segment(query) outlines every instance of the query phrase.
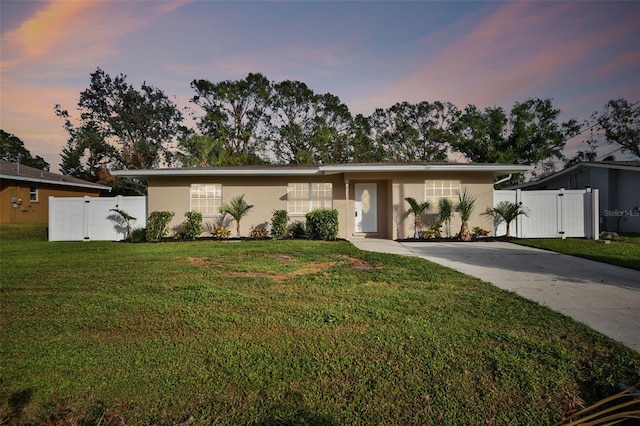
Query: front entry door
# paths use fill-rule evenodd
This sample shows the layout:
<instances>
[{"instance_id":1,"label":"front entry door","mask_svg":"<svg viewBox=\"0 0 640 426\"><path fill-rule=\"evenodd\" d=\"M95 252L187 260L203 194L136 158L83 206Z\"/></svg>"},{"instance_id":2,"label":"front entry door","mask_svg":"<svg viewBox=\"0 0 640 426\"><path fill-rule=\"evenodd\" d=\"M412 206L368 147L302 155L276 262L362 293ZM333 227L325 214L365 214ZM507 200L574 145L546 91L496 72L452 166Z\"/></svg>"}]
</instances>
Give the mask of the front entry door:
<instances>
[{"instance_id":1,"label":"front entry door","mask_svg":"<svg viewBox=\"0 0 640 426\"><path fill-rule=\"evenodd\" d=\"M377 232L377 183L355 183L355 231L365 233L373 233Z\"/></svg>"}]
</instances>

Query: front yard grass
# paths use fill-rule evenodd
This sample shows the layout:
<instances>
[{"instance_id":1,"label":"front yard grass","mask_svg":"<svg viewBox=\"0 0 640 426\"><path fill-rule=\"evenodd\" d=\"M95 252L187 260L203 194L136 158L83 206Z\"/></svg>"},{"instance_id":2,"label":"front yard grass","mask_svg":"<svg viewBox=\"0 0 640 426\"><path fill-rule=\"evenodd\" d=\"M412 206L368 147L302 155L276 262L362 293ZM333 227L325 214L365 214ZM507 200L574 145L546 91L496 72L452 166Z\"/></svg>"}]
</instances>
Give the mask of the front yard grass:
<instances>
[{"instance_id":1,"label":"front yard grass","mask_svg":"<svg viewBox=\"0 0 640 426\"><path fill-rule=\"evenodd\" d=\"M640 270L640 235L636 234L623 234L618 241L613 241L609 244L604 244L593 240L569 238L564 240L560 239L536 239L514 240L515 243L527 246L549 250L602 262L633 269Z\"/></svg>"},{"instance_id":2,"label":"front yard grass","mask_svg":"<svg viewBox=\"0 0 640 426\"><path fill-rule=\"evenodd\" d=\"M1 241L0 394L0 424L175 424L193 418L193 424L246 425L295 424L510 424L549 425L561 419L578 395L590 403L616 392L617 383L635 384L640 377L640 355L566 317L486 283L420 259L359 251L347 242L265 241L134 244L101 242L57 243L12 240L3 230Z\"/></svg>"}]
</instances>

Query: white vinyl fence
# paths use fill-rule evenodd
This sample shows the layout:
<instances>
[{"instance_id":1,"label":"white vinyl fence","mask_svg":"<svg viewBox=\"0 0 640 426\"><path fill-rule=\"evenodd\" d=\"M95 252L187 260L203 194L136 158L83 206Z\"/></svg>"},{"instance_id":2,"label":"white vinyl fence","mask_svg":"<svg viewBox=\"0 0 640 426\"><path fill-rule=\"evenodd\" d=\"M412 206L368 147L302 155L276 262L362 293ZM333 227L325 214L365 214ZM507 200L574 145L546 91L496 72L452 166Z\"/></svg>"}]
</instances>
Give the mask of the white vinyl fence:
<instances>
[{"instance_id":1,"label":"white vinyl fence","mask_svg":"<svg viewBox=\"0 0 640 426\"><path fill-rule=\"evenodd\" d=\"M147 209L146 197L140 196L126 197L122 196L112 197L49 197L49 241L86 241L95 240L120 241L126 238L127 227L121 216L110 209L119 209L137 219L131 223L132 229L146 227Z\"/></svg>"},{"instance_id":2,"label":"white vinyl fence","mask_svg":"<svg viewBox=\"0 0 640 426\"><path fill-rule=\"evenodd\" d=\"M536 191L506 190L494 191L494 206L503 201L521 203L528 216L521 216L509 226L511 235L521 238L556 238L579 237L597 239L599 234L598 189L568 190L540 190ZM506 234L506 223L496 223L494 231L494 235L501 236Z\"/></svg>"}]
</instances>

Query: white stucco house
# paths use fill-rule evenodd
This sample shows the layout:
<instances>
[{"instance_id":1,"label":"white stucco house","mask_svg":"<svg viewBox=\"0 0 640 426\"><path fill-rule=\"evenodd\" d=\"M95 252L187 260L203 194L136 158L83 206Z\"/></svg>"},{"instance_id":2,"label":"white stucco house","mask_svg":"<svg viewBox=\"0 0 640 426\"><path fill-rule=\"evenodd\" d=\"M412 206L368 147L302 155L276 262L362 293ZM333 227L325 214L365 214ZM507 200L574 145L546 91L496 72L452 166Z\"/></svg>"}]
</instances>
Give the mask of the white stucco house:
<instances>
[{"instance_id":1,"label":"white stucco house","mask_svg":"<svg viewBox=\"0 0 640 426\"><path fill-rule=\"evenodd\" d=\"M306 213L315 208L337 209L339 216L339 237L347 239L358 238L376 238L391 239L406 238L413 235L413 221L407 212L409 207L404 198L412 197L418 201L431 201L431 215L435 216L440 198L451 198L456 204L461 191L467 190L476 200L475 213L470 222L470 227L477 226L491 230L494 226L492 220L482 213L494 204L494 183L502 176L529 171L530 167L521 165L435 163L377 163L363 164L292 165L286 166L269 165L255 166L156 169L112 171L115 176L145 179L148 184L148 211L171 211L176 213L170 227L177 227L184 219L184 213L193 210L201 211L205 226L220 219L219 206L242 194L246 202L255 206L242 222L241 234L247 235L252 227L269 224L274 210L287 210L291 220L304 220Z\"/></svg>"}]
</instances>

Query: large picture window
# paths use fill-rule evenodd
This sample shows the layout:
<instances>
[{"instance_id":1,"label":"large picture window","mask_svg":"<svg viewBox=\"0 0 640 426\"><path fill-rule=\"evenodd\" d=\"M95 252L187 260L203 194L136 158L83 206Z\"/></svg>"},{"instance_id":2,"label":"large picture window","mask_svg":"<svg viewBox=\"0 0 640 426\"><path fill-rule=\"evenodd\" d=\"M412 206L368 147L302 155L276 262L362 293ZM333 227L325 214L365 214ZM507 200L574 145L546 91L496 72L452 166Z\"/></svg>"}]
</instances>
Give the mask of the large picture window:
<instances>
[{"instance_id":1,"label":"large picture window","mask_svg":"<svg viewBox=\"0 0 640 426\"><path fill-rule=\"evenodd\" d=\"M210 216L218 213L222 203L222 184L200 183L198 184L191 184L190 189L190 210L198 211L204 215L202 216Z\"/></svg>"},{"instance_id":2,"label":"large picture window","mask_svg":"<svg viewBox=\"0 0 640 426\"><path fill-rule=\"evenodd\" d=\"M331 209L333 200L332 187L332 183L290 183L288 186L287 196L289 213L299 213L303 214L316 209Z\"/></svg>"},{"instance_id":3,"label":"large picture window","mask_svg":"<svg viewBox=\"0 0 640 426\"><path fill-rule=\"evenodd\" d=\"M444 198L448 198L454 201L458 200L460 191L460 180L429 180L425 182L425 199L436 205L439 203L439 199Z\"/></svg>"}]
</instances>

